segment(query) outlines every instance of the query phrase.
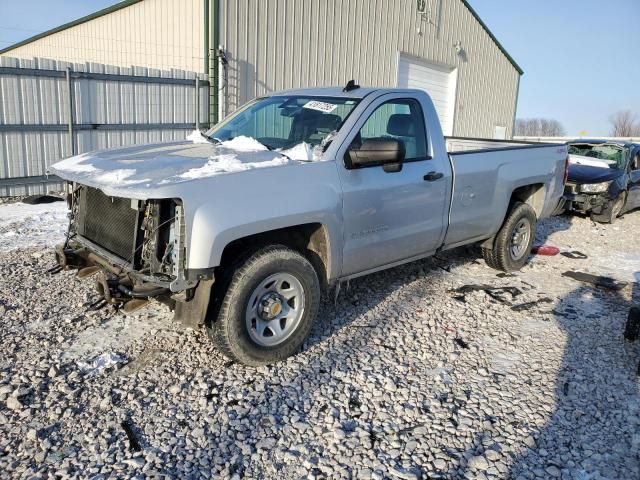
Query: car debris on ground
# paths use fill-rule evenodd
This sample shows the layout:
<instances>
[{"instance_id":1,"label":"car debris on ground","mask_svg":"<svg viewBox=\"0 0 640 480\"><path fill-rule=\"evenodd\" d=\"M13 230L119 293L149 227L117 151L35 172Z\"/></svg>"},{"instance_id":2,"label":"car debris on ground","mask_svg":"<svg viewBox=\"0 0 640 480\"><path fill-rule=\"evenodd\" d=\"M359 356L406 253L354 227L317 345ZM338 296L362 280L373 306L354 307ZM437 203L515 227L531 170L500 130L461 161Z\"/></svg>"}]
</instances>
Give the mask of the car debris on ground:
<instances>
[{"instance_id":1,"label":"car debris on ground","mask_svg":"<svg viewBox=\"0 0 640 480\"><path fill-rule=\"evenodd\" d=\"M606 276L595 275L583 272L572 271L568 271L561 274L564 276L578 281L590 283L598 287L606 288L612 290L619 291L625 288L628 284L628 282L618 281L616 279Z\"/></svg>"},{"instance_id":2,"label":"car debris on ground","mask_svg":"<svg viewBox=\"0 0 640 480\"><path fill-rule=\"evenodd\" d=\"M127 362L126 357L115 352L108 352L99 355L88 361L78 361L77 364L82 373L88 376L96 375L107 369L117 367Z\"/></svg>"},{"instance_id":3,"label":"car debris on ground","mask_svg":"<svg viewBox=\"0 0 640 480\"><path fill-rule=\"evenodd\" d=\"M535 255L550 256L554 256L560 253L560 249L558 247L547 245L537 245L532 248L531 253Z\"/></svg>"}]
</instances>

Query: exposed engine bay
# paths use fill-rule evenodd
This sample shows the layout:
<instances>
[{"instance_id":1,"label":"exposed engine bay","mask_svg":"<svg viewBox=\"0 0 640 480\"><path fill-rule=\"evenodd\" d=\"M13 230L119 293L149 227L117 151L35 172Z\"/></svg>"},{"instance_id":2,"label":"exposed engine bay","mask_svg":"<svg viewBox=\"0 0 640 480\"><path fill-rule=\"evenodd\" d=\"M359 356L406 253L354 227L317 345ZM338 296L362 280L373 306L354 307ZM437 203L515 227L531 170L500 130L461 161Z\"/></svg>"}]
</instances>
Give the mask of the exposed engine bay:
<instances>
[{"instance_id":1,"label":"exposed engine bay","mask_svg":"<svg viewBox=\"0 0 640 480\"><path fill-rule=\"evenodd\" d=\"M96 276L96 289L106 303L121 305L127 311L132 311L146 304L150 298L154 298L173 307L179 302L186 302L192 299L199 280L186 278L185 257L184 213L182 203L179 199L140 200L108 196L98 189L74 183L68 183L67 201L70 212L70 220L66 243L56 248L56 258L59 266L65 269L78 269L79 277Z\"/></svg>"}]
</instances>

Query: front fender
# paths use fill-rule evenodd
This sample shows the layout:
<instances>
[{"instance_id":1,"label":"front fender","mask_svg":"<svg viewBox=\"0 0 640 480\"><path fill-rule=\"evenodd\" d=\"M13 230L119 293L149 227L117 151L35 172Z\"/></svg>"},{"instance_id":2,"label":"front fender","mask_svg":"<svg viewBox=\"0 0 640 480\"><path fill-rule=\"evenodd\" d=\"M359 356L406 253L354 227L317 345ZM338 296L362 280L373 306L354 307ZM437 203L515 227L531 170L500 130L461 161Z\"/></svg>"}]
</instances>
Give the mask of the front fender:
<instances>
[{"instance_id":1,"label":"front fender","mask_svg":"<svg viewBox=\"0 0 640 480\"><path fill-rule=\"evenodd\" d=\"M184 200L187 226L187 263L189 269L204 269L218 266L225 247L230 243L241 238L282 228L312 223L323 224L329 235L329 253L331 277L339 274L342 259L341 190L334 161L318 162L255 170L217 177L206 189L199 187L192 190Z\"/></svg>"}]
</instances>

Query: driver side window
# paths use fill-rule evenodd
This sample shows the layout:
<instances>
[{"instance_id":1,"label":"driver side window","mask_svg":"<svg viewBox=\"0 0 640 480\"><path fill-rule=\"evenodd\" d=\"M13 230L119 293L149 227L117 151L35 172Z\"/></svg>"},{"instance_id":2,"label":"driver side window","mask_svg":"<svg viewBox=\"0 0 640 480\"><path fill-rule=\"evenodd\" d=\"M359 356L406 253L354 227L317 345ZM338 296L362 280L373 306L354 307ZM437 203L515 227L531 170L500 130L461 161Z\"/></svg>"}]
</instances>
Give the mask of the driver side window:
<instances>
[{"instance_id":1,"label":"driver side window","mask_svg":"<svg viewBox=\"0 0 640 480\"><path fill-rule=\"evenodd\" d=\"M632 161L631 168L631 170L637 171L635 170L640 170L640 151L638 151L635 155Z\"/></svg>"},{"instance_id":2,"label":"driver side window","mask_svg":"<svg viewBox=\"0 0 640 480\"><path fill-rule=\"evenodd\" d=\"M404 145L406 151L404 161L411 161L422 160L428 158L424 118L422 110L418 102L412 99L397 99L386 102L378 107L367 120L356 137L354 143L360 143L368 139L381 138L399 139Z\"/></svg>"}]
</instances>

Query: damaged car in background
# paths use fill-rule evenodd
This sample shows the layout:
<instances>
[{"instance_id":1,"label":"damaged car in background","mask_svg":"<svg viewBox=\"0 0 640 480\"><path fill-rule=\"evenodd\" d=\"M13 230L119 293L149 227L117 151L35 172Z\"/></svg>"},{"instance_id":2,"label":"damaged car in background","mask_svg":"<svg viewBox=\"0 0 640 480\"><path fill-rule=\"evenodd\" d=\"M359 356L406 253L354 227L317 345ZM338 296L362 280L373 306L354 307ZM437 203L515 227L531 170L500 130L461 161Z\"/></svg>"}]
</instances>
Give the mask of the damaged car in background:
<instances>
[{"instance_id":1,"label":"damaged car in background","mask_svg":"<svg viewBox=\"0 0 640 480\"><path fill-rule=\"evenodd\" d=\"M104 302L118 305L128 313L154 299L171 306L177 320L194 327L204 326L219 350L231 359L253 366L279 361L297 352L310 332L318 312L321 291L344 281L470 243L479 245L489 266L506 272L521 268L529 257L537 220L551 215L563 194L567 162L567 146L443 137L437 113L429 96L421 90L361 88L351 82L343 88L307 89L278 93L254 100L204 134L196 131L185 141L120 148L71 157L54 165L51 170L67 181L70 226L66 242L55 252L61 268L78 270L79 277L96 277L97 290Z\"/></svg>"},{"instance_id":2,"label":"damaged car in background","mask_svg":"<svg viewBox=\"0 0 640 480\"><path fill-rule=\"evenodd\" d=\"M640 207L640 144L601 140L597 141L581 140L569 144L570 163L562 210L590 214L593 220L604 223L613 223L616 218L624 213Z\"/></svg>"}]
</instances>

